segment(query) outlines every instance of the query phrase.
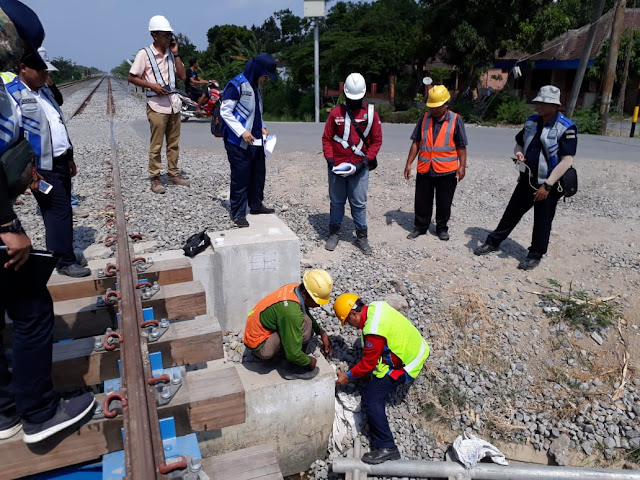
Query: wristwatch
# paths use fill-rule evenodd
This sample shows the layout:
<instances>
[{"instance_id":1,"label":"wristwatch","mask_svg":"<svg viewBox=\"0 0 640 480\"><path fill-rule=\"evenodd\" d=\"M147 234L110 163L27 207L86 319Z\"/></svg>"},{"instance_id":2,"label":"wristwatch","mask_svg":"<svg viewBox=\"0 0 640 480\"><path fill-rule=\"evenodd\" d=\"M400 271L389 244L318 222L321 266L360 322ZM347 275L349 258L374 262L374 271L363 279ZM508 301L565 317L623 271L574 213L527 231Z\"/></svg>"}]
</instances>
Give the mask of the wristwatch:
<instances>
[{"instance_id":1,"label":"wristwatch","mask_svg":"<svg viewBox=\"0 0 640 480\"><path fill-rule=\"evenodd\" d=\"M18 218L16 218L12 220L11 224L3 226L0 226L0 233L24 233L24 230Z\"/></svg>"},{"instance_id":2,"label":"wristwatch","mask_svg":"<svg viewBox=\"0 0 640 480\"><path fill-rule=\"evenodd\" d=\"M544 181L543 185L545 189L545 190L549 192L552 188L552 185L550 185L545 182Z\"/></svg>"}]
</instances>

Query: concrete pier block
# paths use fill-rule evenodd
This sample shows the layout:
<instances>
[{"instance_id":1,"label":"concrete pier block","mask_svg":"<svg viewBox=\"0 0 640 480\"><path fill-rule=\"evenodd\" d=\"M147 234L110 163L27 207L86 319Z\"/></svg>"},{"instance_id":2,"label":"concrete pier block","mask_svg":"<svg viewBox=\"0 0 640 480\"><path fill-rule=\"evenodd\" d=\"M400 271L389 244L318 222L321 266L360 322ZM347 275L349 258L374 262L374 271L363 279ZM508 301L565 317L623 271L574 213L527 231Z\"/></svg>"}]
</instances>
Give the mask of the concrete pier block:
<instances>
[{"instance_id":1,"label":"concrete pier block","mask_svg":"<svg viewBox=\"0 0 640 480\"><path fill-rule=\"evenodd\" d=\"M219 321L223 332L238 332L244 329L248 312L264 296L285 284L301 281L300 262L300 247L298 238L276 215L257 215L247 217L251 227L225 231L223 236L210 231L213 244L213 256L211 260L212 300L209 304L213 309L212 313ZM201 278L197 268L198 256L194 260L194 278Z\"/></svg>"},{"instance_id":2,"label":"concrete pier block","mask_svg":"<svg viewBox=\"0 0 640 480\"><path fill-rule=\"evenodd\" d=\"M319 373L315 378L308 380L284 380L276 369L255 361L247 362L249 357L245 357L245 363L235 365L245 390L246 416L245 423L210 432L202 432L198 433L202 455L207 457L266 443L274 448L283 475L288 476L307 470L313 462L319 458L325 458L335 413L335 375L333 369L323 357L318 359Z\"/></svg>"},{"instance_id":3,"label":"concrete pier block","mask_svg":"<svg viewBox=\"0 0 640 480\"><path fill-rule=\"evenodd\" d=\"M212 247L191 259L194 280L198 280L203 286L206 294L207 314L218 319L223 334L230 332L237 333L244 329L248 312L256 303L266 295L286 284L301 281L299 239L276 215L250 215L248 219L250 223L249 228L207 232L212 241ZM184 258L183 250L173 250L150 255L154 261L179 257Z\"/></svg>"}]
</instances>

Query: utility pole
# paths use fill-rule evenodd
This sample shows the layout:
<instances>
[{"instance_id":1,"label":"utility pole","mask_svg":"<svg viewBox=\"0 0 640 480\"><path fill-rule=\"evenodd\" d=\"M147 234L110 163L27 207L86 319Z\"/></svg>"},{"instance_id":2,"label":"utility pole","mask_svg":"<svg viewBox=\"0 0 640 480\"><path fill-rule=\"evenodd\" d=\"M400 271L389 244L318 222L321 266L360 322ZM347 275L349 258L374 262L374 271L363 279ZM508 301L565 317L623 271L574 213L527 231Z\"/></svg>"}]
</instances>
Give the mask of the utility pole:
<instances>
[{"instance_id":1,"label":"utility pole","mask_svg":"<svg viewBox=\"0 0 640 480\"><path fill-rule=\"evenodd\" d=\"M602 93L601 104L601 134L606 135L608 116L610 106L620 44L620 40L624 24L625 9L626 5L626 0L619 0L614 15L610 43L607 55L607 59L605 71L605 75Z\"/></svg>"},{"instance_id":2,"label":"utility pole","mask_svg":"<svg viewBox=\"0 0 640 480\"><path fill-rule=\"evenodd\" d=\"M315 118L315 123L319 123L320 119L320 98L319 75L319 19L325 17L325 0L303 0L304 12L304 17L313 19L314 25L314 74Z\"/></svg>"},{"instance_id":3,"label":"utility pole","mask_svg":"<svg viewBox=\"0 0 640 480\"><path fill-rule=\"evenodd\" d=\"M597 21L601 18L604 8L606 0L594 0L598 2L593 12L592 21L588 31L586 43L580 60L579 67L576 74L572 88L568 105L566 111L566 116L571 117L575 109L577 101L587 66L594 41L597 28Z\"/></svg>"}]
</instances>

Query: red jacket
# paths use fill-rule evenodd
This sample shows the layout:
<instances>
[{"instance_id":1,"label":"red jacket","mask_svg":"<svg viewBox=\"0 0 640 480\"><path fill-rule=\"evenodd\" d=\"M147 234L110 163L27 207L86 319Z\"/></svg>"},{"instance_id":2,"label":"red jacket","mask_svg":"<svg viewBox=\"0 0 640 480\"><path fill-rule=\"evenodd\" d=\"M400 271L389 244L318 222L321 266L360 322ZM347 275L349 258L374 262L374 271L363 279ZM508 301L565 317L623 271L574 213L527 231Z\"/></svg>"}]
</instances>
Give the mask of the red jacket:
<instances>
[{"instance_id":1,"label":"red jacket","mask_svg":"<svg viewBox=\"0 0 640 480\"><path fill-rule=\"evenodd\" d=\"M386 338L378 335L369 334L364 336L364 351L362 359L352 368L347 372L347 376L351 379L360 378L372 372L381 357L383 362L390 366L389 375L395 380L404 375L405 371L402 368L403 364L400 358L388 349ZM360 323L358 329L363 330L367 317L367 305L362 310Z\"/></svg>"},{"instance_id":2,"label":"red jacket","mask_svg":"<svg viewBox=\"0 0 640 480\"><path fill-rule=\"evenodd\" d=\"M335 135L342 137L344 133L344 118L346 111L345 105L340 105L332 109L327 120L322 138L323 154L326 159L333 158L335 166L345 162L350 162L354 164L361 162L364 157L358 156L349 148L345 148L333 139ZM369 134L366 138L368 146L363 146L362 151L370 161L378 155L382 142L382 131L380 121L378 114L374 110L374 119ZM367 104L363 102L363 107L357 111L352 112L354 118L361 132L365 131L367 124ZM358 145L361 140L353 125L352 124L349 138L349 142L354 145Z\"/></svg>"}]
</instances>

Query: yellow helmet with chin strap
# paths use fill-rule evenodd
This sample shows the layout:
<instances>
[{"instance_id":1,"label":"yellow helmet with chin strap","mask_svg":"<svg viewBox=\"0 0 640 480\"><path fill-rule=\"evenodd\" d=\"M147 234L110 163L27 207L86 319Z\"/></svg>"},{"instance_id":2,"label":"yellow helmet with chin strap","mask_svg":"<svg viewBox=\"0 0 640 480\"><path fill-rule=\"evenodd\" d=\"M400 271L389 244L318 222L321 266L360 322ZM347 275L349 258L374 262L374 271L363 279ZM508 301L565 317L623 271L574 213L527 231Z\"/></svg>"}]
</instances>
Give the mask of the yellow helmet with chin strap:
<instances>
[{"instance_id":1,"label":"yellow helmet with chin strap","mask_svg":"<svg viewBox=\"0 0 640 480\"><path fill-rule=\"evenodd\" d=\"M432 108L440 107L450 100L451 96L447 88L443 85L437 85L429 90L427 102L426 103L427 107Z\"/></svg>"},{"instance_id":2,"label":"yellow helmet with chin strap","mask_svg":"<svg viewBox=\"0 0 640 480\"><path fill-rule=\"evenodd\" d=\"M324 305L330 302L330 296L333 286L333 279L327 271L320 269L313 269L306 272L303 277L303 284L307 292L318 305Z\"/></svg>"},{"instance_id":3,"label":"yellow helmet with chin strap","mask_svg":"<svg viewBox=\"0 0 640 480\"><path fill-rule=\"evenodd\" d=\"M334 303L334 311L336 315L340 321L343 326L349 313L353 308L359 298L359 296L353 293L344 293L337 298Z\"/></svg>"}]
</instances>

